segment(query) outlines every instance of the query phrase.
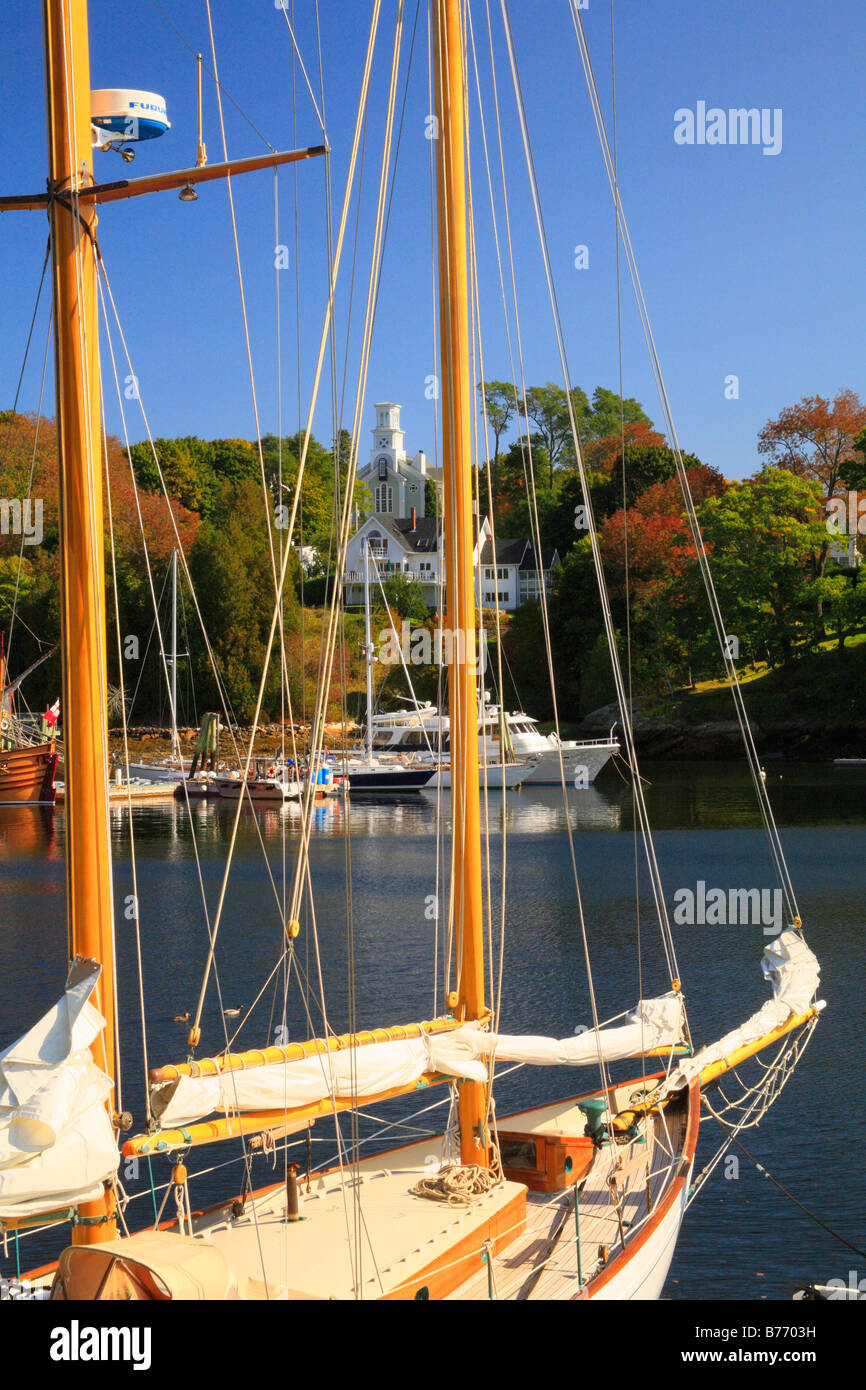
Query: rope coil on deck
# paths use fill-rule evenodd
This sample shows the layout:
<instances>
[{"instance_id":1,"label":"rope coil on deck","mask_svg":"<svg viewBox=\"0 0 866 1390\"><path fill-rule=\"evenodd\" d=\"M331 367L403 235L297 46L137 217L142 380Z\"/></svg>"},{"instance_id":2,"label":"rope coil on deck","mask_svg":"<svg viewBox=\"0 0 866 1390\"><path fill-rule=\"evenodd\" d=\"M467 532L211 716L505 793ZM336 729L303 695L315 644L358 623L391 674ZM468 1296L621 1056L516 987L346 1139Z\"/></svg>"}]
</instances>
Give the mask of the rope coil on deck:
<instances>
[{"instance_id":1,"label":"rope coil on deck","mask_svg":"<svg viewBox=\"0 0 866 1390\"><path fill-rule=\"evenodd\" d=\"M445 1166L433 1177L423 1178L410 1189L412 1195L443 1202L451 1206L468 1206L499 1185L502 1179L497 1166L489 1169L478 1165L464 1165L453 1163Z\"/></svg>"}]
</instances>

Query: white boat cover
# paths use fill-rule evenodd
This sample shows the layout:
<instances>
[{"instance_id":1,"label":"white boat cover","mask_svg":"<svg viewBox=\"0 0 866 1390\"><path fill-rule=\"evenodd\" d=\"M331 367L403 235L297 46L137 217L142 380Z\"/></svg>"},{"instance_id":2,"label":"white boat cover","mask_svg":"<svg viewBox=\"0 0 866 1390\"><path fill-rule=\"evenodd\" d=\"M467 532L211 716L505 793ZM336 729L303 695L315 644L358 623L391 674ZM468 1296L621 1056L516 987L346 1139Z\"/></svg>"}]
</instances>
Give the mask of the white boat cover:
<instances>
[{"instance_id":1,"label":"white boat cover","mask_svg":"<svg viewBox=\"0 0 866 1390\"><path fill-rule=\"evenodd\" d=\"M28 1032L0 1055L0 1218L34 1215L96 1199L103 1191L103 1181L114 1175L120 1159L105 1102L113 1087L110 1078L94 1064L89 1047L106 1025L103 1017L88 1001L100 973L97 967L69 983L62 999Z\"/></svg>"},{"instance_id":2,"label":"white boat cover","mask_svg":"<svg viewBox=\"0 0 866 1390\"><path fill-rule=\"evenodd\" d=\"M681 1036L681 1003L677 995L670 994L662 998L641 1002L621 1027L588 1031L570 1038L514 1037L489 1033L471 1024L448 1033L358 1047L298 1060L196 1078L186 1077L154 1086L151 1096L153 1112L163 1128L182 1127L217 1111L227 1114L252 1111L290 1109L327 1098L350 1099L410 1086L429 1073L486 1081L489 1058L547 1066L590 1066L599 1058L599 1041L606 1061L677 1043Z\"/></svg>"},{"instance_id":3,"label":"white boat cover","mask_svg":"<svg viewBox=\"0 0 866 1390\"><path fill-rule=\"evenodd\" d=\"M683 1088L708 1065L726 1058L742 1047L756 1042L792 1017L805 1013L810 1007L818 989L820 974L819 963L798 930L792 928L785 931L765 948L761 963L762 971L773 992L773 998L739 1027L679 1064L661 1088L662 1096Z\"/></svg>"}]
</instances>

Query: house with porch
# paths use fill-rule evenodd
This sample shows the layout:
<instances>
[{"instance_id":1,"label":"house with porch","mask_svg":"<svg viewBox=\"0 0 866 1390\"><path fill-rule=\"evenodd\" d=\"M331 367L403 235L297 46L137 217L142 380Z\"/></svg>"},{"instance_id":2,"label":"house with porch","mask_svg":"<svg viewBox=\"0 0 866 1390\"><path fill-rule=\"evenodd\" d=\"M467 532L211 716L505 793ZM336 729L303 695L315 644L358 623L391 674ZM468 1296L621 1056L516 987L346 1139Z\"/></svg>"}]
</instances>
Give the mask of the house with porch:
<instances>
[{"instance_id":1,"label":"house with porch","mask_svg":"<svg viewBox=\"0 0 866 1390\"><path fill-rule=\"evenodd\" d=\"M347 606L361 606L364 601L364 549L369 546L370 581L373 592L393 574L399 573L421 585L427 605L433 609L439 605L444 561L441 521L434 517L420 517L414 512L407 519L373 515L364 522L349 542L344 580L344 600ZM495 608L498 599L500 610L508 612L539 598L542 583L547 591L560 561L556 549L543 549L540 572L534 548L528 540L498 539L494 548L489 518L485 516L475 530L474 562L476 574L476 601L480 608Z\"/></svg>"}]
</instances>

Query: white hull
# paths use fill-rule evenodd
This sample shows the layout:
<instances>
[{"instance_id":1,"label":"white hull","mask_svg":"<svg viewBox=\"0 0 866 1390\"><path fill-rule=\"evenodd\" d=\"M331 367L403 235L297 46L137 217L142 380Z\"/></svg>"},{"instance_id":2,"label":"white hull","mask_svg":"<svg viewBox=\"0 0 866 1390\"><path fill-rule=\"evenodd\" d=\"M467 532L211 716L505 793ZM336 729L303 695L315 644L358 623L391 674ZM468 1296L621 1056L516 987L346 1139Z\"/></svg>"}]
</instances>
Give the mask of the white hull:
<instances>
[{"instance_id":1,"label":"white hull","mask_svg":"<svg viewBox=\"0 0 866 1390\"><path fill-rule=\"evenodd\" d=\"M599 744L564 744L562 750L562 765L564 769L566 786L579 788L592 785L612 755L619 751L619 744L612 741ZM525 780L534 785L560 785L562 777L559 752L554 748L548 753L542 754ZM516 749L518 756L523 755Z\"/></svg>"},{"instance_id":2,"label":"white hull","mask_svg":"<svg viewBox=\"0 0 866 1390\"><path fill-rule=\"evenodd\" d=\"M689 1167L687 1180L683 1183L681 1192L656 1229L652 1231L643 1245L633 1251L621 1270L615 1274L594 1293L590 1285L587 1296L594 1301L654 1301L660 1298L668 1275L684 1214L693 1168Z\"/></svg>"},{"instance_id":3,"label":"white hull","mask_svg":"<svg viewBox=\"0 0 866 1390\"><path fill-rule=\"evenodd\" d=\"M152 765L131 763L129 767L129 779L139 779L144 781L178 783L182 781L189 771L189 763L183 771L175 765L167 764Z\"/></svg>"}]
</instances>

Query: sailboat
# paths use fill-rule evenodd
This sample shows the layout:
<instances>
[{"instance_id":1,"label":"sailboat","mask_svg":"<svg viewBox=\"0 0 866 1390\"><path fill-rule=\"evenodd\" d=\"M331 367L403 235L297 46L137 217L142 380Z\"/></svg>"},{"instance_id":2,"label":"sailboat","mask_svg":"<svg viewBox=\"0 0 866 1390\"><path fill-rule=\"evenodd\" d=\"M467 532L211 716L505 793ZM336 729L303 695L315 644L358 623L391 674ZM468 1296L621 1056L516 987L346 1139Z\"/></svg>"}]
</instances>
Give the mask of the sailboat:
<instances>
[{"instance_id":1,"label":"sailboat","mask_svg":"<svg viewBox=\"0 0 866 1390\"><path fill-rule=\"evenodd\" d=\"M54 804L56 797L55 782L58 760L56 739L38 738L17 719L13 705L15 694L26 679L51 653L46 653L12 681L6 679L5 634L0 633L0 805L28 803Z\"/></svg>"},{"instance_id":2,"label":"sailboat","mask_svg":"<svg viewBox=\"0 0 866 1390\"><path fill-rule=\"evenodd\" d=\"M452 831L449 911L454 953L453 986L436 1018L254 1048L203 1054L203 1002L212 976L220 913L209 923L210 949L185 1060L152 1067L144 1127L114 1105L116 1025L135 1011L117 1008L107 799L107 726L97 331L96 207L117 197L190 183L219 167L115 184L93 183L86 0L46 0L50 192L4 205L48 208L52 229L62 492L64 698L66 711L69 974L59 1003L0 1057L0 1221L7 1232L71 1221L71 1240L52 1269L36 1276L56 1300L616 1300L659 1297L689 1197L703 1098L714 1083L769 1046L776 1052L745 1104L766 1109L818 1018L818 967L796 915L764 952L763 968L772 996L757 1013L718 1041L697 1049L691 1040L670 931L664 932L669 988L604 1022L593 1005L592 1028L566 1039L501 1032L487 971L475 662L468 216L465 161L464 8L460 0L433 2L441 370L448 621L465 639L449 672ZM404 1097L428 1098L435 1087L450 1101L449 1121L437 1135L365 1156L347 1148L336 1165L302 1176L304 1142L318 1124ZM540 1102L507 1117L496 1112L497 1065L530 1069L589 1067L599 1083L555 1103ZM242 1141L246 1179L205 1212L191 1198L187 1159L200 1145ZM171 1216L134 1230L126 1222L120 1154L126 1162L168 1163ZM284 928L286 956L292 962L302 930L300 904L306 879L303 836ZM279 1182L253 1190L248 1147L266 1141L283 1155ZM313 719L311 771L321 750L327 699L321 695ZM266 167L312 155L297 152L251 161L246 167ZM627 702L622 700L625 754L634 767ZM368 93L378 2L367 54L363 92ZM649 854L654 896L662 891ZM614 1082L609 1070L619 1063L626 1076ZM639 819L646 811L635 779Z\"/></svg>"},{"instance_id":3,"label":"sailboat","mask_svg":"<svg viewBox=\"0 0 866 1390\"><path fill-rule=\"evenodd\" d=\"M128 770L131 777L147 781L179 783L189 774L192 759L183 760L177 721L177 671L179 655L177 649L178 587L178 563L177 550L173 548L171 564L171 647L166 657L169 673L169 694L171 755L169 759L156 763L130 763Z\"/></svg>"}]
</instances>

